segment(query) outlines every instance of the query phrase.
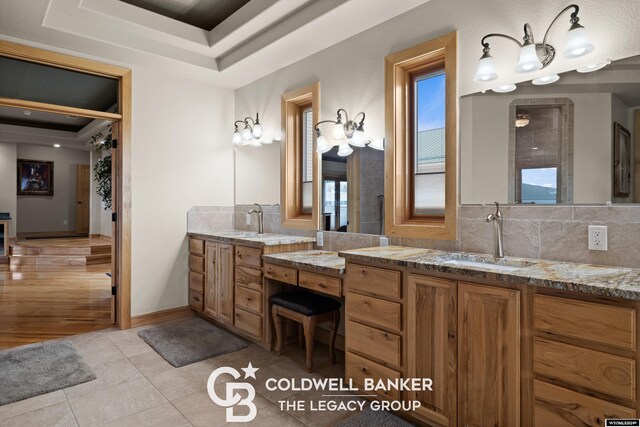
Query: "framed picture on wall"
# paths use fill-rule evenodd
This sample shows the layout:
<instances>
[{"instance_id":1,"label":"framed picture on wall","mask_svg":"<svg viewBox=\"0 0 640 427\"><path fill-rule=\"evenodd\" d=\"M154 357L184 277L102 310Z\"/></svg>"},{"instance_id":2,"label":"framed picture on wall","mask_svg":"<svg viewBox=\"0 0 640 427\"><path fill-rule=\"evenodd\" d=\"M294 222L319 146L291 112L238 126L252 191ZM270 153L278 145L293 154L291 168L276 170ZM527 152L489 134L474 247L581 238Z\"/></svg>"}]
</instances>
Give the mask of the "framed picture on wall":
<instances>
[{"instance_id":1,"label":"framed picture on wall","mask_svg":"<svg viewBox=\"0 0 640 427\"><path fill-rule=\"evenodd\" d=\"M54 196L54 162L50 161L42 161L19 159L17 161L17 195L36 196Z\"/></svg>"},{"instance_id":2,"label":"framed picture on wall","mask_svg":"<svg viewBox=\"0 0 640 427\"><path fill-rule=\"evenodd\" d=\"M626 197L630 195L631 187L631 149L630 132L616 121L614 124L614 135L613 139L614 145L614 196L619 197Z\"/></svg>"}]
</instances>

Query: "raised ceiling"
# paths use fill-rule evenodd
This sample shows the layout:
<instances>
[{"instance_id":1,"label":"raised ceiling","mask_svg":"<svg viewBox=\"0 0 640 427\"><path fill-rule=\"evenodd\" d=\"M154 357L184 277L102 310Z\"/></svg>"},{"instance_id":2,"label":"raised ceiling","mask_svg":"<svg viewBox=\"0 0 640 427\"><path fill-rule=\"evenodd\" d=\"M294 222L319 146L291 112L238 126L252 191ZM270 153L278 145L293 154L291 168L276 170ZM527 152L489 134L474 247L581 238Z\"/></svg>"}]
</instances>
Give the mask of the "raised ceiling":
<instances>
[{"instance_id":1,"label":"raised ceiling","mask_svg":"<svg viewBox=\"0 0 640 427\"><path fill-rule=\"evenodd\" d=\"M239 9L246 4L250 0L119 0L141 8L208 31L214 28Z\"/></svg>"}]
</instances>

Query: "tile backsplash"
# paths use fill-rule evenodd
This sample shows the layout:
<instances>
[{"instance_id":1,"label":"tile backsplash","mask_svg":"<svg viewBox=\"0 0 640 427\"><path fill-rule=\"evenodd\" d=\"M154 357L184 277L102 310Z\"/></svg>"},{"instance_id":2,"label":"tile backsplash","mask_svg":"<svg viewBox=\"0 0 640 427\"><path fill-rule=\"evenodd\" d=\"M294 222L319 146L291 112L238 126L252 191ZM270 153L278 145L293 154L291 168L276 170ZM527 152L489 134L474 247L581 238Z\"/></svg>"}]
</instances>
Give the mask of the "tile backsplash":
<instances>
[{"instance_id":1,"label":"tile backsplash","mask_svg":"<svg viewBox=\"0 0 640 427\"><path fill-rule=\"evenodd\" d=\"M502 210L504 218L505 255L565 261L631 267L640 267L640 206L503 206ZM486 216L494 210L493 206L466 205L459 207L458 232L458 241L445 241L404 238L391 238L389 244L445 250L458 250L492 254L493 246L492 226L485 221ZM257 216L252 216L250 225L246 225L246 212L251 209L252 205L238 205L234 207L193 207L188 214L188 231L200 232L235 229L257 231ZM379 236L367 234L324 232L324 249L338 251L379 245ZM265 232L315 237L315 231L282 228L280 224L280 205L263 206ZM607 225L609 251L588 251L587 225Z\"/></svg>"}]
</instances>

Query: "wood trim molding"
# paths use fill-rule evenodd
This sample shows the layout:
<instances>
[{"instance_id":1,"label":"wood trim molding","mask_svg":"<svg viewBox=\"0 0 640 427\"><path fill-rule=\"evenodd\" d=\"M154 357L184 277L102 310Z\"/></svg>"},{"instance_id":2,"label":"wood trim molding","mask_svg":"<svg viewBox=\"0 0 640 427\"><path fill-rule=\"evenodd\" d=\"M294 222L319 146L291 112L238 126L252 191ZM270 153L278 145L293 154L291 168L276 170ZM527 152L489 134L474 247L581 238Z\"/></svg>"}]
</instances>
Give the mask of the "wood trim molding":
<instances>
[{"instance_id":1,"label":"wood trim molding","mask_svg":"<svg viewBox=\"0 0 640 427\"><path fill-rule=\"evenodd\" d=\"M131 327L133 328L153 324L169 321L192 316L194 311L188 306L184 306L182 307L172 308L136 316L131 319Z\"/></svg>"},{"instance_id":2,"label":"wood trim molding","mask_svg":"<svg viewBox=\"0 0 640 427\"><path fill-rule=\"evenodd\" d=\"M385 57L385 121L387 146L385 152L385 233L389 236L427 239L456 240L458 188L457 181L457 33L453 32ZM445 219L410 217L411 164L409 160L410 127L410 92L411 74L436 64L444 65L446 77L445 162Z\"/></svg>"},{"instance_id":3,"label":"wood trim molding","mask_svg":"<svg viewBox=\"0 0 640 427\"><path fill-rule=\"evenodd\" d=\"M296 145L298 129L297 123L297 112L300 106L311 104L313 112L313 120L314 124L320 121L319 115L320 107L320 83L318 82L283 94L281 100L282 131L285 140L281 143L281 208L282 226L287 228L318 230L320 225L320 193L321 157L315 149L316 143L314 133L312 204L312 215L300 213L299 201L302 193L301 170L299 163L299 149Z\"/></svg>"},{"instance_id":4,"label":"wood trim molding","mask_svg":"<svg viewBox=\"0 0 640 427\"><path fill-rule=\"evenodd\" d=\"M113 243L118 245L119 256L113 261L114 271L118 278L119 284L117 299L117 325L122 329L131 328L131 160L131 71L125 68L59 53L0 40L0 56L62 68L88 74L98 75L119 80L119 112L115 114L35 102L3 98L3 102L9 102L14 108L35 109L62 114L79 115L86 117L118 121L118 179L114 191L118 198L114 205L114 211L117 211L119 225L117 235L112 236Z\"/></svg>"},{"instance_id":5,"label":"wood trim molding","mask_svg":"<svg viewBox=\"0 0 640 427\"><path fill-rule=\"evenodd\" d=\"M640 203L640 110L636 110L635 113L635 152L635 174L635 198L632 202Z\"/></svg>"}]
</instances>

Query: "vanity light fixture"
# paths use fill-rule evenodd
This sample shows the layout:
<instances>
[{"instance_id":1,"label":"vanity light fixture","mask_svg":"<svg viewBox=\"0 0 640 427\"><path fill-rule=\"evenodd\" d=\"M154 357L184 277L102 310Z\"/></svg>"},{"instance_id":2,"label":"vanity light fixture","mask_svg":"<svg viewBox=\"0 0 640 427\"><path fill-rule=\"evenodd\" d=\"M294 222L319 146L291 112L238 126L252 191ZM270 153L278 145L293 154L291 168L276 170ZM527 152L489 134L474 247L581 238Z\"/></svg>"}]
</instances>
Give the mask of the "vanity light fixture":
<instances>
[{"instance_id":1,"label":"vanity light fixture","mask_svg":"<svg viewBox=\"0 0 640 427\"><path fill-rule=\"evenodd\" d=\"M247 145L259 147L263 144L271 144L273 140L261 140L263 133L262 125L260 123L258 114L256 114L256 118L255 120L250 117L247 117L243 120L238 120L234 122L235 131L234 132L232 141L234 145L242 146ZM240 124L244 124L242 131L240 131L238 125Z\"/></svg>"},{"instance_id":2,"label":"vanity light fixture","mask_svg":"<svg viewBox=\"0 0 640 427\"><path fill-rule=\"evenodd\" d=\"M532 28L527 22L524 26L523 44L515 38L505 34L495 33L487 34L482 38L483 54L480 59L474 81L481 82L494 80L498 78L490 51L490 46L486 39L493 37L501 37L515 42L520 48L519 59L515 70L520 73L533 72L547 67L554 60L556 49L547 42L550 30L563 13L571 9L574 9L570 16L570 26L567 37L567 42L564 53L565 58L575 58L588 54L594 49L594 45L590 43L584 28L579 22L578 12L579 8L575 3L563 9L553 20L545 32L542 43L535 43Z\"/></svg>"},{"instance_id":3,"label":"vanity light fixture","mask_svg":"<svg viewBox=\"0 0 640 427\"><path fill-rule=\"evenodd\" d=\"M516 90L517 86L514 84L509 84L500 86L497 87L492 89L494 92L501 93L507 93Z\"/></svg>"},{"instance_id":4,"label":"vanity light fixture","mask_svg":"<svg viewBox=\"0 0 640 427\"><path fill-rule=\"evenodd\" d=\"M384 138L374 138L370 144L367 146L369 147L377 150L384 151L384 142L385 142Z\"/></svg>"},{"instance_id":5,"label":"vanity light fixture","mask_svg":"<svg viewBox=\"0 0 640 427\"><path fill-rule=\"evenodd\" d=\"M560 79L559 75L555 74L550 75L542 77L532 80L533 85L544 85L551 84L558 81Z\"/></svg>"},{"instance_id":6,"label":"vanity light fixture","mask_svg":"<svg viewBox=\"0 0 640 427\"><path fill-rule=\"evenodd\" d=\"M337 116L336 120L324 120L317 123L313 126L316 132L317 153L325 153L331 150L335 146L339 146L338 155L343 156L347 156L353 153L351 146L363 148L372 142L366 135L364 130L365 112L359 112L351 121L346 110L342 108L337 110ZM332 122L333 126L332 137L334 144L330 143L325 136L323 136L319 125ZM378 150L383 150L384 144L379 142L374 145L368 145Z\"/></svg>"},{"instance_id":7,"label":"vanity light fixture","mask_svg":"<svg viewBox=\"0 0 640 427\"><path fill-rule=\"evenodd\" d=\"M606 60L606 61L599 63L593 64L583 67L578 68L576 71L580 73L587 73L596 71L601 69L605 67L611 63L611 60Z\"/></svg>"}]
</instances>

